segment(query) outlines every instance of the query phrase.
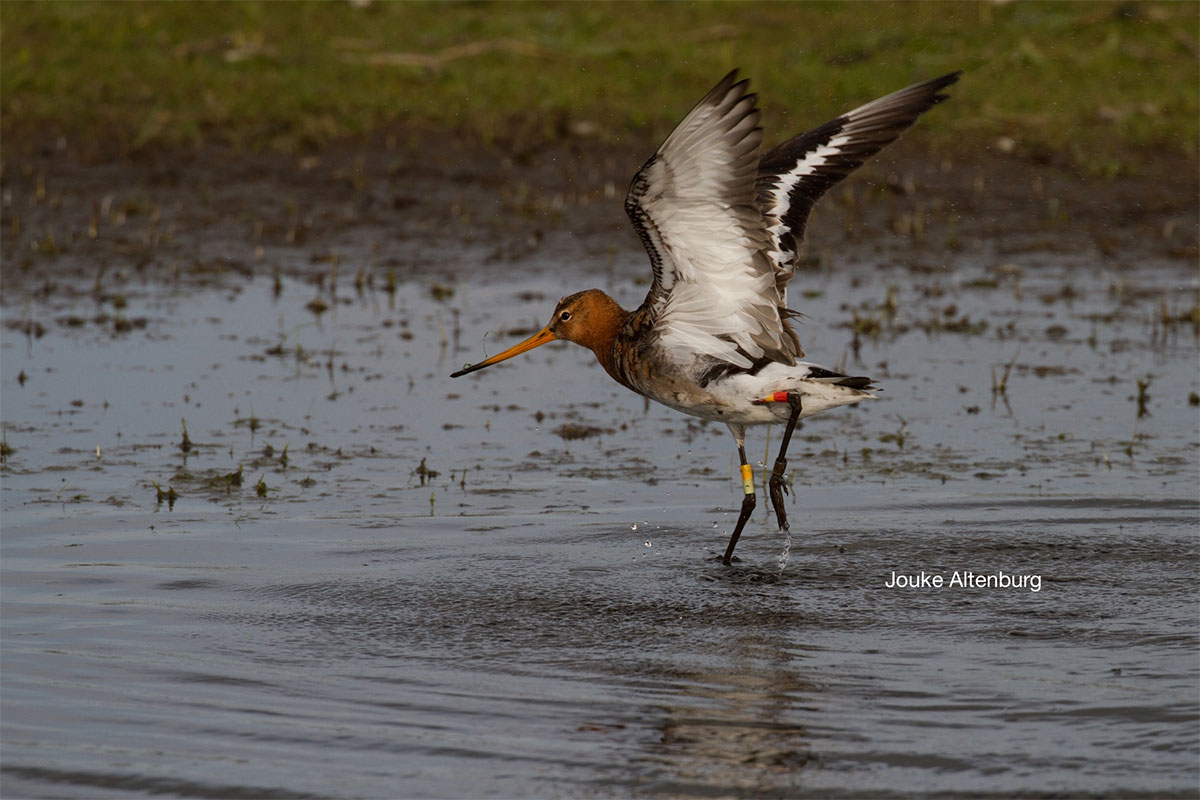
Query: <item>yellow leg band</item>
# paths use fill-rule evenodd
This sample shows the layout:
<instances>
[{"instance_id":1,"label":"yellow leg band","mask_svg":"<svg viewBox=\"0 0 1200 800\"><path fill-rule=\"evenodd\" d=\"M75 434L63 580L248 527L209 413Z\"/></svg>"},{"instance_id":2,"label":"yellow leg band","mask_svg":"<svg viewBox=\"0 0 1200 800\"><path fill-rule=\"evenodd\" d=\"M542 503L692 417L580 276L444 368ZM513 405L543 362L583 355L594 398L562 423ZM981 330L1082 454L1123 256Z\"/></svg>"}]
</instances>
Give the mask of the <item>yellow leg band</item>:
<instances>
[{"instance_id":1,"label":"yellow leg band","mask_svg":"<svg viewBox=\"0 0 1200 800\"><path fill-rule=\"evenodd\" d=\"M748 495L755 493L753 477L753 471L751 465L747 464L742 464L740 468L744 493Z\"/></svg>"}]
</instances>

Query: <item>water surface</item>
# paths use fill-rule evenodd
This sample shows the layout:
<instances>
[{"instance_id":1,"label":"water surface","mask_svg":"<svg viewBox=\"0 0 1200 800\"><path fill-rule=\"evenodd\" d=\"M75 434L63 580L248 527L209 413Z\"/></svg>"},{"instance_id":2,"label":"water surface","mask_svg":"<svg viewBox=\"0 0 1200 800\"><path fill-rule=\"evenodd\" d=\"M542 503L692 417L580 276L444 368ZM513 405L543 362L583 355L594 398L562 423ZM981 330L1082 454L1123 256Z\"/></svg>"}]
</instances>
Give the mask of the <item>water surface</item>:
<instances>
[{"instance_id":1,"label":"water surface","mask_svg":"<svg viewBox=\"0 0 1200 800\"><path fill-rule=\"evenodd\" d=\"M651 405L609 381L585 350L557 344L456 382L446 375L542 325L559 295L581 288L542 264L473 282L403 282L395 294L341 286L316 315L311 284L230 277L205 290L152 284L128 291L127 329L115 333L114 309L85 294L5 300L0 384L7 455L2 474L3 790L4 797L765 796L1194 796L1198 779L1197 662L1198 456L1196 334L1185 315L1197 303L1195 272L1167 263L1101 268L1086 257L1055 256L1018 273L983 260L923 273L853 264L797 278L792 303L809 314L799 333L812 359L880 380L881 399L805 421L791 448L790 539L776 530L764 494L730 569L718 563L741 498L727 430ZM892 573L1038 577L1038 587L887 589ZM780 430L757 430L747 449L769 465ZM619 270L607 287L629 306L645 291Z\"/></svg>"}]
</instances>

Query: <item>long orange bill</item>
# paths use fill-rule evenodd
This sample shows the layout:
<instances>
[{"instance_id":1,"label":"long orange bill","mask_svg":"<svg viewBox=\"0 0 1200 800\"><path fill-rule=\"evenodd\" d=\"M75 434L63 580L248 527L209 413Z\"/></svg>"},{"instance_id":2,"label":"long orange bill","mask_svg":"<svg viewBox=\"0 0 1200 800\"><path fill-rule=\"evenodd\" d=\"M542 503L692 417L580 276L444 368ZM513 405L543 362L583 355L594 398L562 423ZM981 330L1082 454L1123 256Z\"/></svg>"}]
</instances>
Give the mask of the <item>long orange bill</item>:
<instances>
[{"instance_id":1,"label":"long orange bill","mask_svg":"<svg viewBox=\"0 0 1200 800\"><path fill-rule=\"evenodd\" d=\"M455 378L506 360L532 349L558 339L547 327L520 343L498 354L476 364L453 373L450 377Z\"/></svg>"}]
</instances>

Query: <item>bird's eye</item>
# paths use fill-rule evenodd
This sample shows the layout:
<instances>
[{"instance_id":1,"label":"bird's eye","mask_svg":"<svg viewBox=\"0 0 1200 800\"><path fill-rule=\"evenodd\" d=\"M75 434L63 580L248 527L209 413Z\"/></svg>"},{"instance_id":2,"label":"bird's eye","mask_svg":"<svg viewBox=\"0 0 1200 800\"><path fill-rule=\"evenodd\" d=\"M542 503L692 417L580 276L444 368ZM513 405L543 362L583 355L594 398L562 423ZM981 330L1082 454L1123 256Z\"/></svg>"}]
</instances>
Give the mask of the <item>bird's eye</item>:
<instances>
[{"instance_id":1,"label":"bird's eye","mask_svg":"<svg viewBox=\"0 0 1200 800\"><path fill-rule=\"evenodd\" d=\"M560 313L559 318L560 322L566 322L570 320L572 316L571 312L565 310Z\"/></svg>"}]
</instances>

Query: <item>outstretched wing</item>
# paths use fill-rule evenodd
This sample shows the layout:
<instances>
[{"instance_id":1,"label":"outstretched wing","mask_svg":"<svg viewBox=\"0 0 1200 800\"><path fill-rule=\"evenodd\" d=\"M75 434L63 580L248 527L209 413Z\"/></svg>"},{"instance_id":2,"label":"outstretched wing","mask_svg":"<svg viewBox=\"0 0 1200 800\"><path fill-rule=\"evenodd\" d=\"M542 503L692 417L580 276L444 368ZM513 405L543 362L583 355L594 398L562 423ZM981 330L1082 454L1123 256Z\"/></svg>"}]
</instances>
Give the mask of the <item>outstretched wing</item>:
<instances>
[{"instance_id":1,"label":"outstretched wing","mask_svg":"<svg viewBox=\"0 0 1200 800\"><path fill-rule=\"evenodd\" d=\"M651 325L661 345L681 361L715 361L746 369L765 358L791 363L800 347L781 317L782 304L771 263L766 254L769 238L754 194L762 136L754 95L746 94L747 81L737 81L736 71L730 73L693 108L634 178L625 201L626 210L649 255L654 274L652 286L635 316L641 324Z\"/></svg>"},{"instance_id":2,"label":"outstretched wing","mask_svg":"<svg viewBox=\"0 0 1200 800\"><path fill-rule=\"evenodd\" d=\"M791 275L808 216L814 204L824 193L884 147L898 138L921 114L948 97L937 92L958 80L959 71L910 86L861 106L821 126L782 143L763 156L755 186L758 205L765 219L770 241L768 253L779 274L781 295Z\"/></svg>"}]
</instances>

